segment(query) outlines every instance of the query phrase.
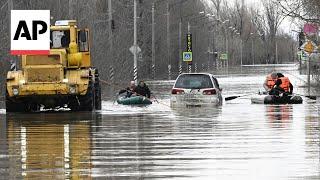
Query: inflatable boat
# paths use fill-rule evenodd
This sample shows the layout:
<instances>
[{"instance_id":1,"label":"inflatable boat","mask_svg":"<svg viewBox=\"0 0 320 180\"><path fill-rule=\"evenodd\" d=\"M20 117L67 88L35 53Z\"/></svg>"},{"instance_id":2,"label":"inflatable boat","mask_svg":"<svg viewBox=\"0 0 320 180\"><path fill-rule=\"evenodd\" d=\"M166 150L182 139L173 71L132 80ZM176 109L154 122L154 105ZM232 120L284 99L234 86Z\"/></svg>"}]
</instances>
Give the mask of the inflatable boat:
<instances>
[{"instance_id":1,"label":"inflatable boat","mask_svg":"<svg viewBox=\"0 0 320 180\"><path fill-rule=\"evenodd\" d=\"M147 105L152 104L152 101L148 98L141 96L133 96L128 98L126 97L119 97L117 100L118 104L127 105Z\"/></svg>"},{"instance_id":2,"label":"inflatable boat","mask_svg":"<svg viewBox=\"0 0 320 180\"><path fill-rule=\"evenodd\" d=\"M251 102L255 104L302 104L303 100L301 96L296 95L282 96L269 95L263 94L258 94L251 97Z\"/></svg>"}]
</instances>

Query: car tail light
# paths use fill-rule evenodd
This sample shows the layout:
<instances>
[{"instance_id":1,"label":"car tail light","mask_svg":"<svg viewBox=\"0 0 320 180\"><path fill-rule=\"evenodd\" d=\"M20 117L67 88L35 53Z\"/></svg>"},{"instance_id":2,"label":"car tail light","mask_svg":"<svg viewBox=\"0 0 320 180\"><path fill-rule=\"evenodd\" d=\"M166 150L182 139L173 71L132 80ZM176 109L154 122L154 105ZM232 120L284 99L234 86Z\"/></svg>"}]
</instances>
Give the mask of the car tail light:
<instances>
[{"instance_id":1,"label":"car tail light","mask_svg":"<svg viewBox=\"0 0 320 180\"><path fill-rule=\"evenodd\" d=\"M184 90L180 89L174 89L176 88L172 89L172 94L184 94Z\"/></svg>"},{"instance_id":2,"label":"car tail light","mask_svg":"<svg viewBox=\"0 0 320 180\"><path fill-rule=\"evenodd\" d=\"M208 89L203 91L203 95L216 95L216 89Z\"/></svg>"}]
</instances>

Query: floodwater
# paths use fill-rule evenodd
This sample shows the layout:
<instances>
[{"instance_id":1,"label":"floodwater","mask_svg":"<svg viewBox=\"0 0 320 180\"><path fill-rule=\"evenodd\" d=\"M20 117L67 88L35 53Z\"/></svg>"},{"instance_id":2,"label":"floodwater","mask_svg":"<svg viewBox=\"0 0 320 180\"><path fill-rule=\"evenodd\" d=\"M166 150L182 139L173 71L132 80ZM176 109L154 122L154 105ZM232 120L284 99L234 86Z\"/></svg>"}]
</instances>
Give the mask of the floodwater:
<instances>
[{"instance_id":1,"label":"floodwater","mask_svg":"<svg viewBox=\"0 0 320 180\"><path fill-rule=\"evenodd\" d=\"M56 112L29 114L6 114L4 109L0 111L0 179L161 179L244 179L265 180L286 179L320 179L319 122L319 102L304 99L304 104L298 105L271 105L251 104L249 95L225 103L219 108L198 108L172 109L168 107L170 91L173 81L157 81L149 83L160 103L145 107L134 107L118 105L110 101L103 101L103 110L95 113L80 113ZM296 66L282 67L262 67L245 67L241 70L220 71L216 73L224 93L224 97L258 92L265 77L272 69L276 69L289 76L295 87L295 92L302 94L308 93L303 84L306 77L299 75Z\"/></svg>"}]
</instances>

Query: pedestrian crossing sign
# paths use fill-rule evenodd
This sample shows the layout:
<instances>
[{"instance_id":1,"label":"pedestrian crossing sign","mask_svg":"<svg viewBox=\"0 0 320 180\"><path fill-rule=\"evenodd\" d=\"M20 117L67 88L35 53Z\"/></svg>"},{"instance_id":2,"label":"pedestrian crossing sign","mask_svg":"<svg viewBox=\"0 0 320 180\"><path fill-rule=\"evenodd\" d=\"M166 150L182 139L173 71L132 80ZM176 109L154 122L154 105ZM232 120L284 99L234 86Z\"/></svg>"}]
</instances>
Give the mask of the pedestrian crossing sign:
<instances>
[{"instance_id":1,"label":"pedestrian crossing sign","mask_svg":"<svg viewBox=\"0 0 320 180\"><path fill-rule=\"evenodd\" d=\"M192 62L192 52L183 52L183 61L186 62Z\"/></svg>"}]
</instances>

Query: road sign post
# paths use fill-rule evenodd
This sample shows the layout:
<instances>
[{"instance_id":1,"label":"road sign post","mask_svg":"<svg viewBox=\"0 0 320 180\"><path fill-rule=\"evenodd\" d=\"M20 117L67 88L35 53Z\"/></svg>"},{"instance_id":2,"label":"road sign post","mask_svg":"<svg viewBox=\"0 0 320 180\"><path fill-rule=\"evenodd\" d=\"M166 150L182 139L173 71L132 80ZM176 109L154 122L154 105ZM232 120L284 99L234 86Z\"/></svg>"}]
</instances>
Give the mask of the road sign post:
<instances>
[{"instance_id":1,"label":"road sign post","mask_svg":"<svg viewBox=\"0 0 320 180\"><path fill-rule=\"evenodd\" d=\"M306 53L308 58L307 59L308 63L307 61L307 70L308 76L307 80L308 84L308 93L310 96L311 81L310 83L311 79L311 57L313 53L317 53L318 52L318 48L316 44L313 42L309 40L307 40L300 48Z\"/></svg>"},{"instance_id":2,"label":"road sign post","mask_svg":"<svg viewBox=\"0 0 320 180\"><path fill-rule=\"evenodd\" d=\"M187 62L189 67L188 66L189 72L190 74L191 72L191 67L193 59L192 48L192 34L190 33L188 33L186 38L187 40L187 47L186 52L183 52L183 61Z\"/></svg>"}]
</instances>

